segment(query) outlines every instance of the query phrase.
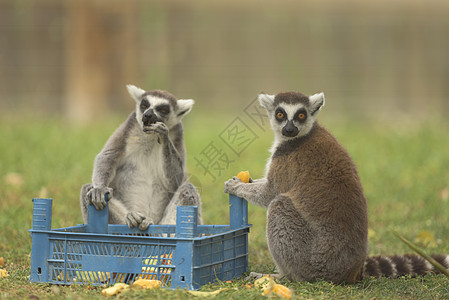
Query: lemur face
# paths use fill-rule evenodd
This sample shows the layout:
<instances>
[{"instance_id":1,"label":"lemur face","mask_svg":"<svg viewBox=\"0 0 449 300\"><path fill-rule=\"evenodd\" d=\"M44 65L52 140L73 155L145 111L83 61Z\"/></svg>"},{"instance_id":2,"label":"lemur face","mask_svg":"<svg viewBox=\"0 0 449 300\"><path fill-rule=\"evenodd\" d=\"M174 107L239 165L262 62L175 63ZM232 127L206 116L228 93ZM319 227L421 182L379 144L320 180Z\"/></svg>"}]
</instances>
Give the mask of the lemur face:
<instances>
[{"instance_id":1,"label":"lemur face","mask_svg":"<svg viewBox=\"0 0 449 300\"><path fill-rule=\"evenodd\" d=\"M267 110L271 125L276 137L279 141L292 139L307 135L311 130L316 119L317 113L324 104L324 94L322 93L313 95L308 97L300 93L292 92L288 92L275 95L260 94L258 98L261 105Z\"/></svg>"},{"instance_id":2,"label":"lemur face","mask_svg":"<svg viewBox=\"0 0 449 300\"><path fill-rule=\"evenodd\" d=\"M176 97L168 92L160 90L152 90L147 92L133 85L127 85L128 91L136 103L136 117L137 121L144 131L149 126L157 122L165 123L169 129L178 124L181 120L191 109L194 103L194 101L190 99L184 100L177 100Z\"/></svg>"}]
</instances>

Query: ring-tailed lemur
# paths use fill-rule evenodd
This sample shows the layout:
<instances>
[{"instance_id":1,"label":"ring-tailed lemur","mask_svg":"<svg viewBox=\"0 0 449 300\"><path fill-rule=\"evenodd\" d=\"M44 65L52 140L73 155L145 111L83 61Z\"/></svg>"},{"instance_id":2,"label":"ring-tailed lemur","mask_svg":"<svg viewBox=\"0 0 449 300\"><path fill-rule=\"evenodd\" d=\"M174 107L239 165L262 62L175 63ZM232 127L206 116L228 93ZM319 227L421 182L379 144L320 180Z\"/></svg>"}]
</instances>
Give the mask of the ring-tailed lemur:
<instances>
[{"instance_id":1,"label":"ring-tailed lemur","mask_svg":"<svg viewBox=\"0 0 449 300\"><path fill-rule=\"evenodd\" d=\"M368 226L367 205L356 167L348 153L328 131L317 123L316 116L325 101L323 92L309 97L297 92L288 92L275 95L260 94L258 98L261 105L267 110L274 133L274 143L271 150L272 155L267 165L265 178L245 184L235 177L225 182L225 192L244 198L254 204L268 208L266 232L268 247L281 277L285 276L291 280L310 281L321 279L338 283L343 282L353 282L365 276L375 276L388 275L394 277L406 274L422 274L427 271L436 271L427 261L420 257L413 255L381 257L367 257L368 242L367 235ZM433 257L448 268L449 264L449 255L437 255ZM256 277L261 274L251 274Z\"/></svg>"},{"instance_id":2,"label":"ring-tailed lemur","mask_svg":"<svg viewBox=\"0 0 449 300\"><path fill-rule=\"evenodd\" d=\"M102 150L95 158L92 183L84 185L81 190L81 205L84 222L87 222L87 206L92 203L99 211L107 205L104 198L105 194L109 194L109 224L127 224L130 228L137 227L142 230L146 229L150 224L176 224L176 205L196 205L200 207L200 198L196 189L186 178L185 169L185 150L183 140L183 128L180 120L190 112L194 103L192 99L184 100L178 100L171 94L165 91L157 90L146 91L129 84L127 88L129 93L136 103L136 109L120 127L110 137Z\"/></svg>"}]
</instances>

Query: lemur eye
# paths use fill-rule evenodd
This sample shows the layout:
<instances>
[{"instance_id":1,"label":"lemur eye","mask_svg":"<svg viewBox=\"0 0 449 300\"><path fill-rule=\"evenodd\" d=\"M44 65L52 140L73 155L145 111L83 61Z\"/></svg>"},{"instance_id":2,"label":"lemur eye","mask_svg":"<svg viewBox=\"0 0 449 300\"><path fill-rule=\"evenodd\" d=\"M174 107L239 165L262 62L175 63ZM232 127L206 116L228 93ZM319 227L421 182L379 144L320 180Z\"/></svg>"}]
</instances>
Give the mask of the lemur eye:
<instances>
[{"instance_id":1,"label":"lemur eye","mask_svg":"<svg viewBox=\"0 0 449 300\"><path fill-rule=\"evenodd\" d=\"M168 105L161 105L163 106L158 106L157 109L158 112L162 114L168 114L170 111L170 109Z\"/></svg>"},{"instance_id":2,"label":"lemur eye","mask_svg":"<svg viewBox=\"0 0 449 300\"><path fill-rule=\"evenodd\" d=\"M276 117L279 119L283 119L285 115L283 112L279 111L278 113L277 111Z\"/></svg>"},{"instance_id":3,"label":"lemur eye","mask_svg":"<svg viewBox=\"0 0 449 300\"><path fill-rule=\"evenodd\" d=\"M305 119L306 116L305 113L299 113L298 116L299 119L301 120Z\"/></svg>"}]
</instances>

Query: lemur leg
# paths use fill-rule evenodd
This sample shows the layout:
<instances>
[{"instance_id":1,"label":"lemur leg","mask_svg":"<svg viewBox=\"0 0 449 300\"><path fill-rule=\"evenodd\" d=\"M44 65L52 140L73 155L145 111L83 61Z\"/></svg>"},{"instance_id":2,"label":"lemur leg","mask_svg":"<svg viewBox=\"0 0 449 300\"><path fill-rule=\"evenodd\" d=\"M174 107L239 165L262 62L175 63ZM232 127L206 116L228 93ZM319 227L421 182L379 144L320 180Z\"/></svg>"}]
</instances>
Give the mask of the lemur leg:
<instances>
[{"instance_id":1,"label":"lemur leg","mask_svg":"<svg viewBox=\"0 0 449 300\"><path fill-rule=\"evenodd\" d=\"M113 198L108 201L109 213L109 223L112 224L125 224L129 225L127 221L127 217L128 211L121 201L121 200L118 199L113 197Z\"/></svg>"},{"instance_id":2,"label":"lemur leg","mask_svg":"<svg viewBox=\"0 0 449 300\"><path fill-rule=\"evenodd\" d=\"M284 195L277 195L270 204L268 208L266 230L268 247L280 275L296 281L311 280L319 277L318 271L311 260L315 236L312 228L303 217L295 208L290 198Z\"/></svg>"},{"instance_id":3,"label":"lemur leg","mask_svg":"<svg viewBox=\"0 0 449 300\"><path fill-rule=\"evenodd\" d=\"M177 206L183 206L187 205L198 206L198 224L202 224L200 197L195 187L190 183L186 181L181 185L173 196L166 208L163 216L159 224L176 224L176 216Z\"/></svg>"}]
</instances>

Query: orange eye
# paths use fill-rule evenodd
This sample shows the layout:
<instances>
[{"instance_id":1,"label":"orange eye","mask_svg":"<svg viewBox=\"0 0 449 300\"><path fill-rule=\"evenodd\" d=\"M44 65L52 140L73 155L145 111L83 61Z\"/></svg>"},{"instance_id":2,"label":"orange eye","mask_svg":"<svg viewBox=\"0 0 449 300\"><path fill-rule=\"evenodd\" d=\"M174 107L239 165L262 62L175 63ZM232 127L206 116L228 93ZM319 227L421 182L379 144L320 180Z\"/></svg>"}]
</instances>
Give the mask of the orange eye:
<instances>
[{"instance_id":1,"label":"orange eye","mask_svg":"<svg viewBox=\"0 0 449 300\"><path fill-rule=\"evenodd\" d=\"M305 119L306 115L303 113L299 113L298 116L298 118L302 120Z\"/></svg>"},{"instance_id":2,"label":"orange eye","mask_svg":"<svg viewBox=\"0 0 449 300\"><path fill-rule=\"evenodd\" d=\"M283 119L284 117L284 113L280 112L279 111L276 115L277 118L279 119Z\"/></svg>"}]
</instances>

